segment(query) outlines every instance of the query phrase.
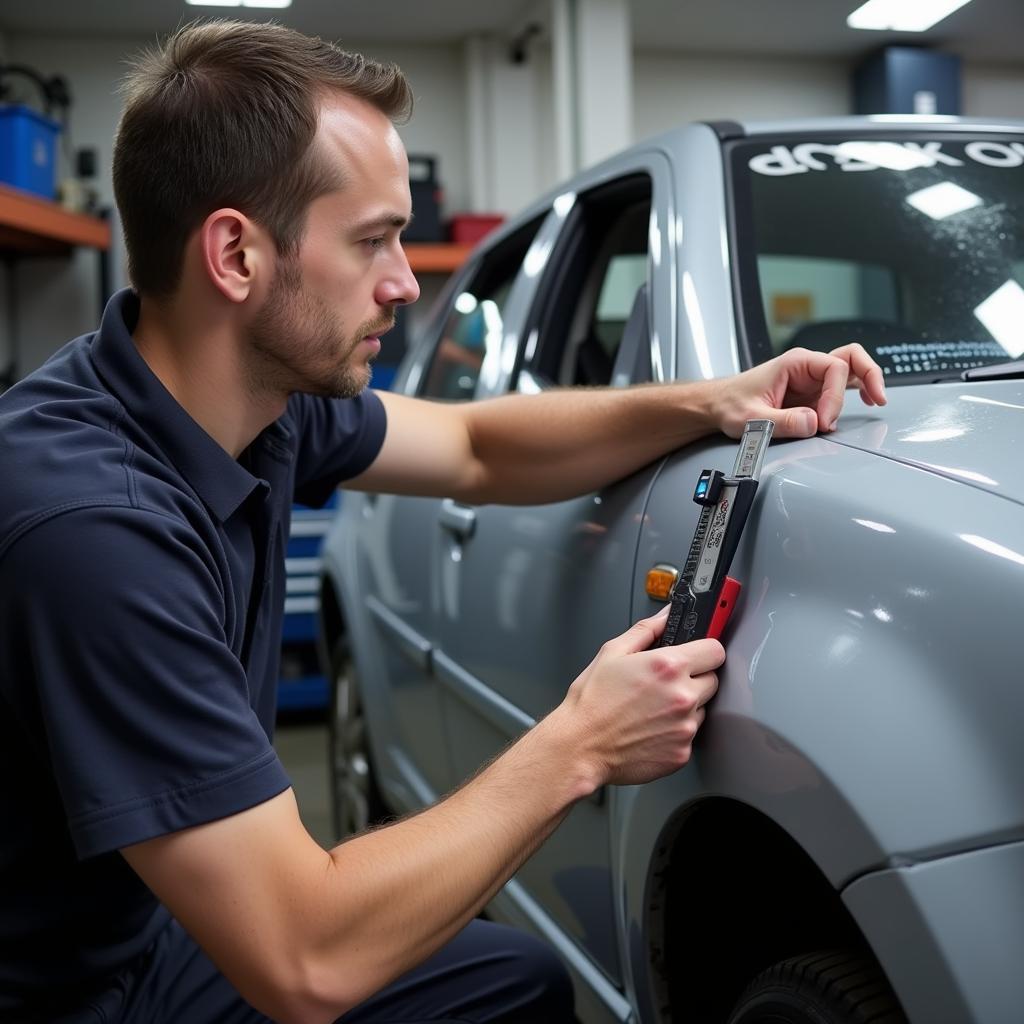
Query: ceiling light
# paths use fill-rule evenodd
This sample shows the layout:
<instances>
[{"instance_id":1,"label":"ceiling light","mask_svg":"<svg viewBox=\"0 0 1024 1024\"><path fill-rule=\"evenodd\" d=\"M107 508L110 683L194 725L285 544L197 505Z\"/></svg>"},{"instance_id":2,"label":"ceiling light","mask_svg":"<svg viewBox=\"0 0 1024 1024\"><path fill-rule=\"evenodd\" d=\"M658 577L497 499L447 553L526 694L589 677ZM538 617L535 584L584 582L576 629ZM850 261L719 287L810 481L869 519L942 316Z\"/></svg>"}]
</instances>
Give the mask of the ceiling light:
<instances>
[{"instance_id":1,"label":"ceiling light","mask_svg":"<svg viewBox=\"0 0 1024 1024\"><path fill-rule=\"evenodd\" d=\"M848 26L855 29L874 30L889 30L915 32L925 31L970 1L968 0L869 0L846 18Z\"/></svg>"},{"instance_id":2,"label":"ceiling light","mask_svg":"<svg viewBox=\"0 0 1024 1024\"><path fill-rule=\"evenodd\" d=\"M1024 355L1024 345L1021 325L1024 321L1024 290L1015 280L1009 280L975 308L974 313L995 339L1013 359Z\"/></svg>"},{"instance_id":3,"label":"ceiling light","mask_svg":"<svg viewBox=\"0 0 1024 1024\"><path fill-rule=\"evenodd\" d=\"M908 195L905 200L909 205L935 220L939 220L984 204L982 198L952 182L943 182Z\"/></svg>"},{"instance_id":4,"label":"ceiling light","mask_svg":"<svg viewBox=\"0 0 1024 1024\"><path fill-rule=\"evenodd\" d=\"M186 0L186 4L197 6L222 7L240 7L271 9L284 9L291 5L292 0Z\"/></svg>"}]
</instances>

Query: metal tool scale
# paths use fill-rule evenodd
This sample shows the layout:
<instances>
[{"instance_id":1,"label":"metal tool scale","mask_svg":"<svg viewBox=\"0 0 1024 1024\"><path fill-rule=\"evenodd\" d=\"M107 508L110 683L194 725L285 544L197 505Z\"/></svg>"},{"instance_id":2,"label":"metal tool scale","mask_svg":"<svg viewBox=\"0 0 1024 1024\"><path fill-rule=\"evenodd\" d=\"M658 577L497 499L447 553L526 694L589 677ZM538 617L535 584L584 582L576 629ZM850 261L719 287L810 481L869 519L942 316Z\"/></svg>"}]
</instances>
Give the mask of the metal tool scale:
<instances>
[{"instance_id":1,"label":"metal tool scale","mask_svg":"<svg viewBox=\"0 0 1024 1024\"><path fill-rule=\"evenodd\" d=\"M774 429L773 421L763 419L746 422L731 477L717 470L702 470L692 499L702 507L699 519L684 567L671 590L671 605L665 630L657 646L664 647L706 637L718 638L728 621L741 589L740 583L727 574L753 502L764 457Z\"/></svg>"}]
</instances>

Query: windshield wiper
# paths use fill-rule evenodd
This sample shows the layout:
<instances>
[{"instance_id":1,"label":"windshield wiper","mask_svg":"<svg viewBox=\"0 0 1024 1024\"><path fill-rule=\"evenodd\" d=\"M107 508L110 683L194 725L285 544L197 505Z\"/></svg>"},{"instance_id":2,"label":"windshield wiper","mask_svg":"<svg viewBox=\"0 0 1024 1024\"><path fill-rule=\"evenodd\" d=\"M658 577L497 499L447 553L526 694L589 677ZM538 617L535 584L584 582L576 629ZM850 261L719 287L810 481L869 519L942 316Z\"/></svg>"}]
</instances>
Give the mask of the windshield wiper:
<instances>
[{"instance_id":1,"label":"windshield wiper","mask_svg":"<svg viewBox=\"0 0 1024 1024\"><path fill-rule=\"evenodd\" d=\"M1008 379L1024 378L1024 358L1011 361L973 368L964 371L959 375L963 381Z\"/></svg>"}]
</instances>

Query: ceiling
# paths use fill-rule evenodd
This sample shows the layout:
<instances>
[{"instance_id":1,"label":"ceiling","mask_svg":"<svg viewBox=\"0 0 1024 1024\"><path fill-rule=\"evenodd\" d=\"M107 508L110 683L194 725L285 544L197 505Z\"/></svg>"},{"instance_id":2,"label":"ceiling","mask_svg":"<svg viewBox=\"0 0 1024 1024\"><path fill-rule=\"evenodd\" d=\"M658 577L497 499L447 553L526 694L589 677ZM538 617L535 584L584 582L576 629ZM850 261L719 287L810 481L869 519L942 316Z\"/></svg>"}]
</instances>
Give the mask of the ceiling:
<instances>
[{"instance_id":1,"label":"ceiling","mask_svg":"<svg viewBox=\"0 0 1024 1024\"><path fill-rule=\"evenodd\" d=\"M954 52L969 60L1024 65L1024 2L1020 0L974 0L925 33L862 32L846 28L845 17L861 0L632 0L631 16L636 49L703 53L854 58L891 43L922 44ZM203 16L271 18L307 32L354 42L453 43L475 33L494 33L512 37L549 5L533 0L294 0L291 8L273 13L240 9L189 7L181 0L0 0L0 33L39 33L84 36L149 36L171 30L180 22Z\"/></svg>"}]
</instances>

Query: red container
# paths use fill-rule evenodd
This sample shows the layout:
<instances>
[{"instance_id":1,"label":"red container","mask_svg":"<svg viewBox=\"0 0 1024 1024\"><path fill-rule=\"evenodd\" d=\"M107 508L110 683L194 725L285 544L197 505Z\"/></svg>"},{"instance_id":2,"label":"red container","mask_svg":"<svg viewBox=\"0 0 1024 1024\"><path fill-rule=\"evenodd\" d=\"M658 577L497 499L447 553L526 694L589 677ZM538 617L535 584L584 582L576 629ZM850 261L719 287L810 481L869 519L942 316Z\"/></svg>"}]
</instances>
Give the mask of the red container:
<instances>
[{"instance_id":1,"label":"red container","mask_svg":"<svg viewBox=\"0 0 1024 1024\"><path fill-rule=\"evenodd\" d=\"M450 224L450 238L453 243L462 244L473 244L479 241L502 223L505 219L502 215L492 214L457 214L452 217Z\"/></svg>"}]
</instances>

